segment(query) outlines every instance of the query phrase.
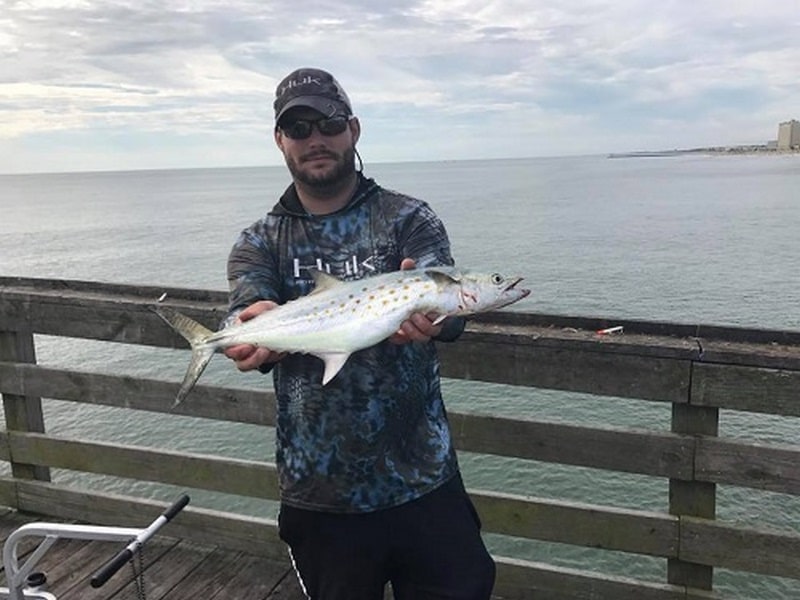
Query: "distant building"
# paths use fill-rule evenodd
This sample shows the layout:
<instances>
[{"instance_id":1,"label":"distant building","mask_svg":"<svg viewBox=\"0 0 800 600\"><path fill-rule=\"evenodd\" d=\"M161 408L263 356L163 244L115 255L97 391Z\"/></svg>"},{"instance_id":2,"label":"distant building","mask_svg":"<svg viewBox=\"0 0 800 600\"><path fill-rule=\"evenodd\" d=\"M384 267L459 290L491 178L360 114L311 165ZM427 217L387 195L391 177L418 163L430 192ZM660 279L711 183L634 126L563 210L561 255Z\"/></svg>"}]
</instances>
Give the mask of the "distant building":
<instances>
[{"instance_id":1,"label":"distant building","mask_svg":"<svg viewBox=\"0 0 800 600\"><path fill-rule=\"evenodd\" d=\"M779 124L777 147L780 150L787 150L800 148L800 121L794 120L795 119Z\"/></svg>"}]
</instances>

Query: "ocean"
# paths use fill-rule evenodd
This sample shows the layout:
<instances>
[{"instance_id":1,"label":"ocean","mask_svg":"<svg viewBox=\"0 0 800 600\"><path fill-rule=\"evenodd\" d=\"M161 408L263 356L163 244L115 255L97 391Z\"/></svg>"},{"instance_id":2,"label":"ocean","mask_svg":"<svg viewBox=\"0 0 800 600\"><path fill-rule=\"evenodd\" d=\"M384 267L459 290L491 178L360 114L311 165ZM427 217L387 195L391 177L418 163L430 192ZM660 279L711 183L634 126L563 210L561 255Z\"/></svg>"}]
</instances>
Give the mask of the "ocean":
<instances>
[{"instance_id":1,"label":"ocean","mask_svg":"<svg viewBox=\"0 0 800 600\"><path fill-rule=\"evenodd\" d=\"M797 274L800 270L800 155L682 156L612 159L600 156L480 161L367 164L364 172L385 186L427 200L446 223L457 264L524 276L532 296L505 310L800 330ZM0 175L0 274L226 290L225 261L238 232L269 210L289 182L285 167L242 168L17 175ZM230 424L138 414L134 423L119 410L45 400L47 427L53 433L272 461L272 436L261 428ZM468 486L546 497L666 512L668 482L648 477L462 453L461 461ZM646 402L446 380L444 390L449 410L535 418L548 421L669 431L670 407ZM179 379L187 362L181 352L37 336L37 355L42 364ZM664 582L665 560L487 535L491 550L504 555ZM718 519L800 532L800 497L719 486ZM720 435L796 445L800 428L797 420L722 411ZM800 581L716 570L715 588L733 598L800 598ZM80 485L166 498L175 492L166 487L57 471L55 478ZM273 517L275 504L211 494L193 494L193 504ZM270 386L261 376L239 374L220 358L203 378L205 383Z\"/></svg>"}]
</instances>

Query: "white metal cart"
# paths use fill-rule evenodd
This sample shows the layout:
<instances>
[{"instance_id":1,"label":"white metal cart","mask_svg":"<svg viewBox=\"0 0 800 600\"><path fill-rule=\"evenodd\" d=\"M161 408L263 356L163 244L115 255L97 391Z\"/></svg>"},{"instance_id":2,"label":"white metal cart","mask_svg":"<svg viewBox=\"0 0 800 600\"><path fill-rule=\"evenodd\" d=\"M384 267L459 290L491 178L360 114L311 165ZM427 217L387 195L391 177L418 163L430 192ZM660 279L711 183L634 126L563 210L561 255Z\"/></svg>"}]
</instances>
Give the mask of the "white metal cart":
<instances>
[{"instance_id":1,"label":"white metal cart","mask_svg":"<svg viewBox=\"0 0 800 600\"><path fill-rule=\"evenodd\" d=\"M41 600L57 600L57 596L46 590L46 574L35 570L37 564L58 539L77 539L116 542L128 542L125 548L119 552L93 575L90 582L92 587L97 588L102 586L121 568L141 552L143 546L158 530L175 516L190 502L189 495L183 495L148 526L142 529L123 527L83 525L40 522L33 522L21 526L10 534L3 547L3 563L8 587L0 587L0 600L22 600L26 599ZM42 538L36 549L25 558L20 565L18 554L18 544L26 537L35 537ZM144 597L144 588L140 587L140 597Z\"/></svg>"}]
</instances>

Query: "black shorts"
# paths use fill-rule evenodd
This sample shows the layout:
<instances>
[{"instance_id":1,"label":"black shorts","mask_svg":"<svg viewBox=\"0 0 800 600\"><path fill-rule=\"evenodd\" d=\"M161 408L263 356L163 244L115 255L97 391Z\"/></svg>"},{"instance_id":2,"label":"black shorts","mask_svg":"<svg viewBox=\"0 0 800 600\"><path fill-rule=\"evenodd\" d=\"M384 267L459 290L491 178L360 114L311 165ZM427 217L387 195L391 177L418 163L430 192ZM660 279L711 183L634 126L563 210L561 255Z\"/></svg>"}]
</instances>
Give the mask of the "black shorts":
<instances>
[{"instance_id":1,"label":"black shorts","mask_svg":"<svg viewBox=\"0 0 800 600\"><path fill-rule=\"evenodd\" d=\"M360 514L327 513L282 506L279 517L280 536L288 545L297 574L307 596L313 600L382 600L386 583L391 583L395 600L489 600L494 582L495 566L481 539L479 518L464 488L460 476L456 476L441 487L417 500L390 509Z\"/></svg>"}]
</instances>

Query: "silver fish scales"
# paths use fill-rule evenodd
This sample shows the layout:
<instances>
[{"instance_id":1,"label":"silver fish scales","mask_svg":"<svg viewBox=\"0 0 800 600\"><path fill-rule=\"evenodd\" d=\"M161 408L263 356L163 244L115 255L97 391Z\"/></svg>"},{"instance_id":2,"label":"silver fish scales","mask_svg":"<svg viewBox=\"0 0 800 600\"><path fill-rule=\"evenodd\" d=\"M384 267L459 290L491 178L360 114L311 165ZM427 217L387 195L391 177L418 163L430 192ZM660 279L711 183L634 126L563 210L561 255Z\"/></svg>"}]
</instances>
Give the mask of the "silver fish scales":
<instances>
[{"instance_id":1,"label":"silver fish scales","mask_svg":"<svg viewBox=\"0 0 800 600\"><path fill-rule=\"evenodd\" d=\"M516 287L523 278L517 277L508 278L498 273L475 273L450 267L436 267L392 272L354 281L343 282L320 271L312 271L316 286L311 293L260 314L254 318L214 332L168 306L156 306L154 311L191 344L192 357L175 402L179 404L190 392L215 352L230 346L248 344L265 347L278 352L298 352L314 355L324 361L325 367L322 383L326 384L338 373L352 353L376 344L393 335L410 315L416 312L438 314L437 323L447 316L469 315L503 307L525 298L531 291Z\"/></svg>"}]
</instances>

